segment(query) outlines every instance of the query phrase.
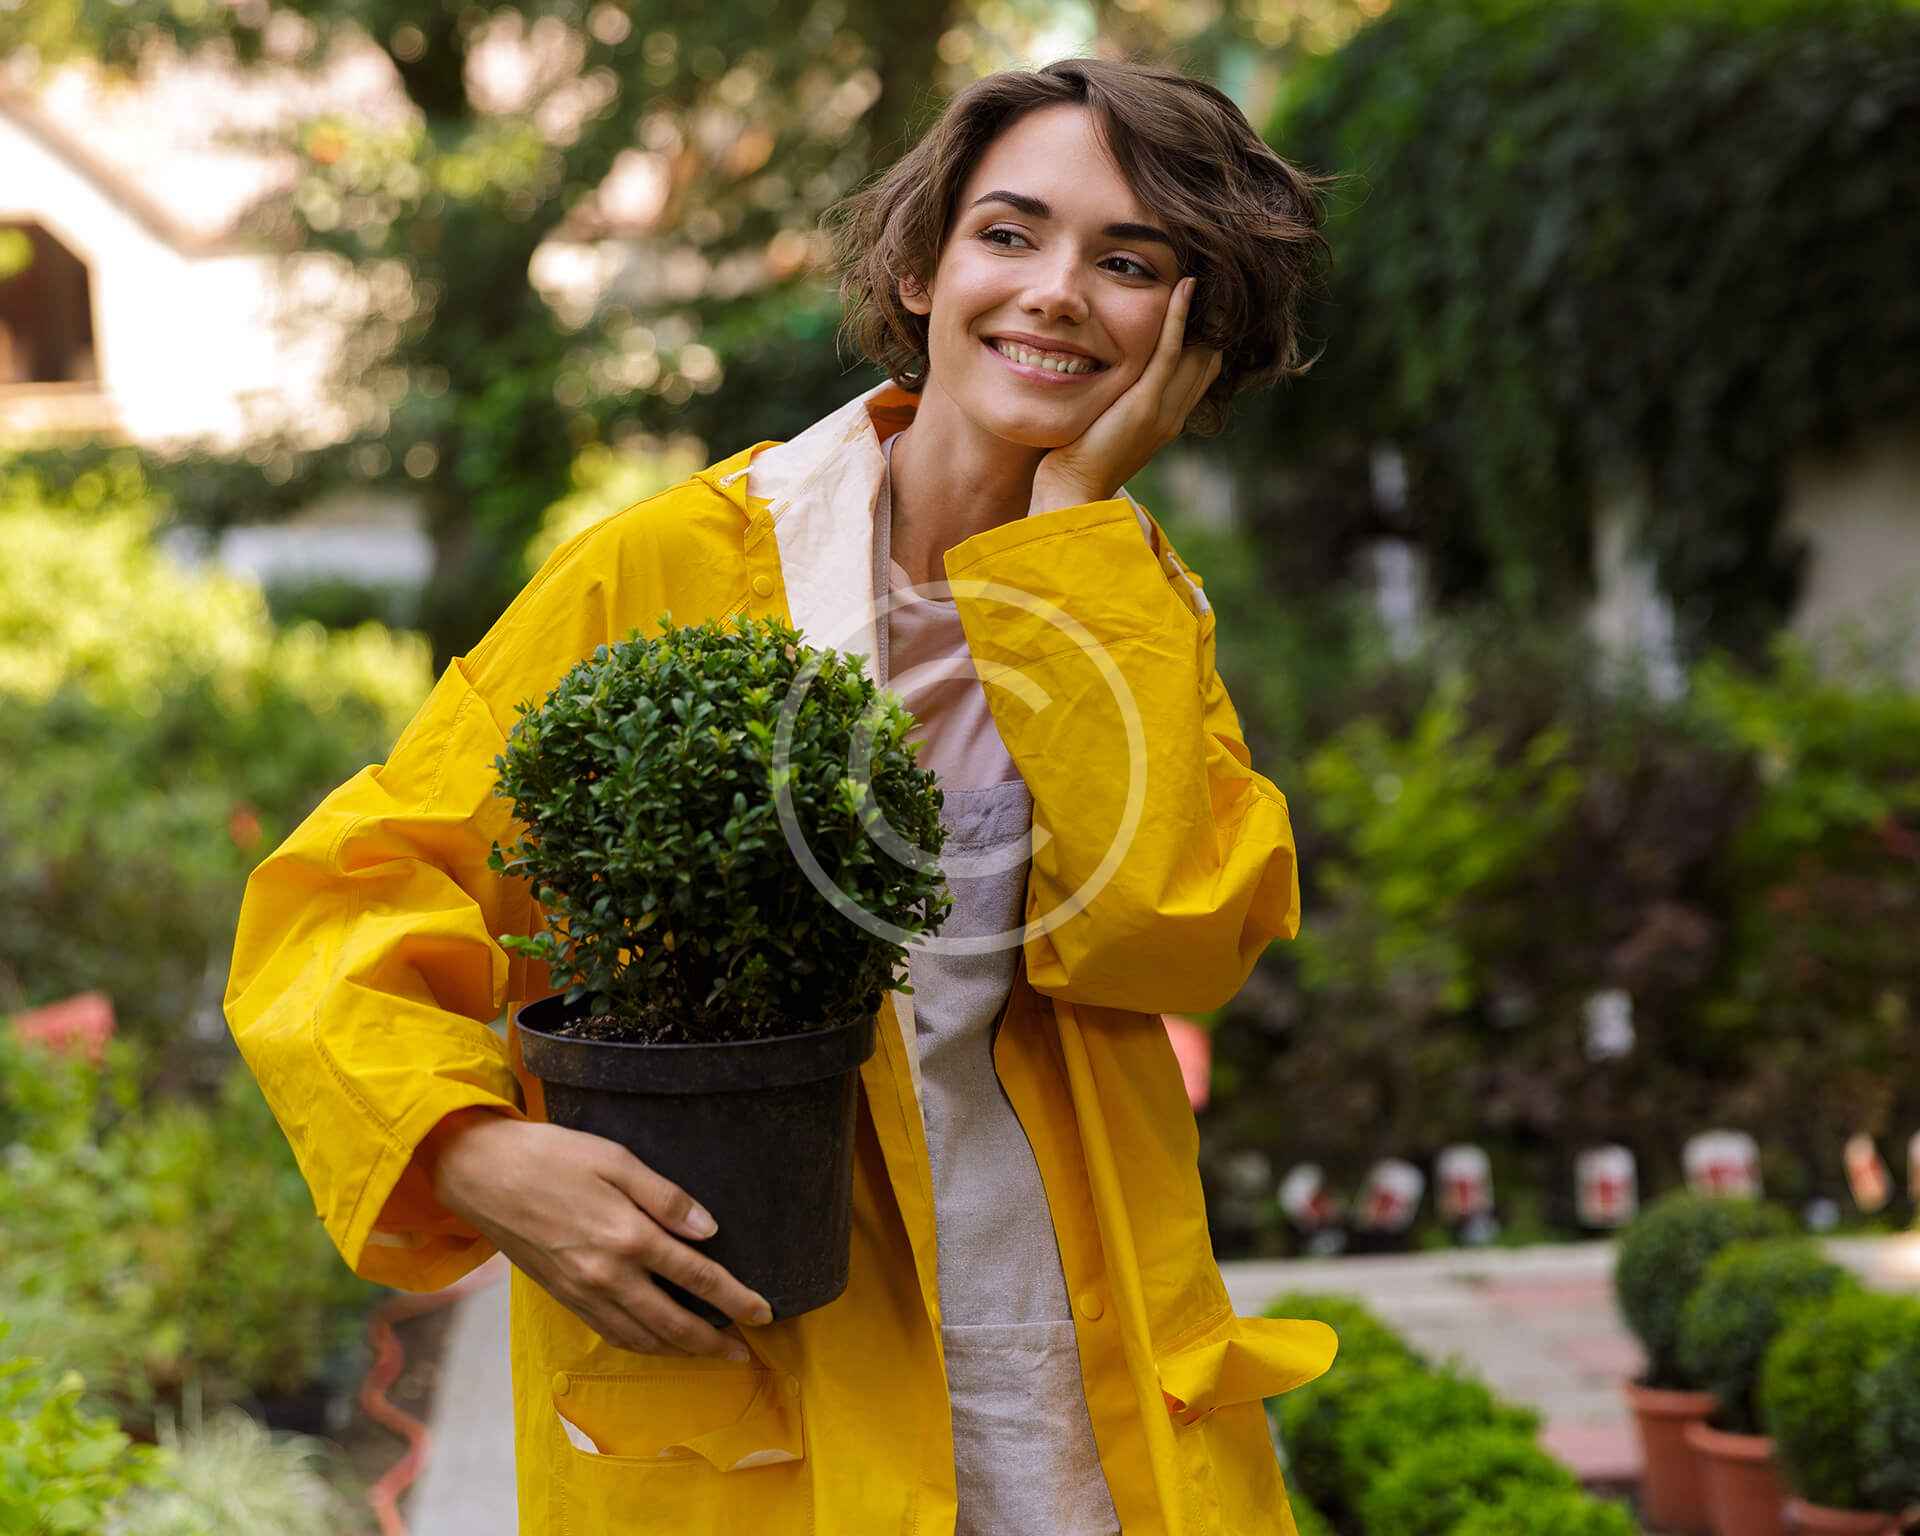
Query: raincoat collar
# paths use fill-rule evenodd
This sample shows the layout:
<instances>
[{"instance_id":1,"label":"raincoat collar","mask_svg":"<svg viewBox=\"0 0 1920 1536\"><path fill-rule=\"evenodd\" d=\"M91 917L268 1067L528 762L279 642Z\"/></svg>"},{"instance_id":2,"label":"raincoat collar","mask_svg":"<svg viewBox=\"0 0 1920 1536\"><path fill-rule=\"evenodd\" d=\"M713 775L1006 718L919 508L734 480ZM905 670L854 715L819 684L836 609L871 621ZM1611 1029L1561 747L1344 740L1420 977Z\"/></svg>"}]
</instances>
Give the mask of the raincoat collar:
<instances>
[{"instance_id":1,"label":"raincoat collar","mask_svg":"<svg viewBox=\"0 0 1920 1536\"><path fill-rule=\"evenodd\" d=\"M912 423L921 396L888 380L859 394L785 443L763 442L742 451L699 476L739 507L750 523L745 540L750 550L770 529L776 540L790 622L813 644L871 658L878 653L877 616L872 580L873 516L886 466L881 443ZM1153 521L1124 485L1116 494L1130 505L1152 550L1162 552ZM1206 603L1194 585L1196 603Z\"/></svg>"}]
</instances>

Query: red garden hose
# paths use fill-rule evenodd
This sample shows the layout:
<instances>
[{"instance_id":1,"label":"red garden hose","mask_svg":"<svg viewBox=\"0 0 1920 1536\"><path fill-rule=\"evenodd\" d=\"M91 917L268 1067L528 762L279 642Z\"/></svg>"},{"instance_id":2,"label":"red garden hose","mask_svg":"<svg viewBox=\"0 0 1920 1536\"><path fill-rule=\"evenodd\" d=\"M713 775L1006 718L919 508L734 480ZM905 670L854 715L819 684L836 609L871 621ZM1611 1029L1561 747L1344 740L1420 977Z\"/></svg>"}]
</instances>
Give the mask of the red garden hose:
<instances>
[{"instance_id":1,"label":"red garden hose","mask_svg":"<svg viewBox=\"0 0 1920 1536\"><path fill-rule=\"evenodd\" d=\"M376 1307L368 1323L368 1337L375 1357L357 1395L364 1413L408 1442L408 1450L371 1486L366 1497L379 1523L381 1536L408 1536L406 1524L398 1512L398 1498L417 1480L425 1466L430 1443L428 1427L392 1403L385 1394L403 1369L405 1354L391 1325L434 1311L502 1281L507 1261L498 1254L458 1282L433 1293L399 1293Z\"/></svg>"}]
</instances>

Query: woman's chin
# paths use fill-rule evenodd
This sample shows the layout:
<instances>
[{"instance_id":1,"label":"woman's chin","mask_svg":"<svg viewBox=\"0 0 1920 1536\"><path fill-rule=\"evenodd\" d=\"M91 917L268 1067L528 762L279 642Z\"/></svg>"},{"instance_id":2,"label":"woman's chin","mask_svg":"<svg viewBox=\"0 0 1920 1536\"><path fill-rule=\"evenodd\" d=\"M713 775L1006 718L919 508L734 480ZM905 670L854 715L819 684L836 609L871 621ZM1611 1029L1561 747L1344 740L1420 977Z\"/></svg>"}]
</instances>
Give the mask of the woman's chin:
<instances>
[{"instance_id":1,"label":"woman's chin","mask_svg":"<svg viewBox=\"0 0 1920 1536\"><path fill-rule=\"evenodd\" d=\"M974 419L986 430L1002 440L1021 447L1041 451L1050 451L1077 440L1095 417L1084 421L1067 418L1054 412L1026 409L1010 412L1003 402L996 402L996 408L974 414Z\"/></svg>"}]
</instances>

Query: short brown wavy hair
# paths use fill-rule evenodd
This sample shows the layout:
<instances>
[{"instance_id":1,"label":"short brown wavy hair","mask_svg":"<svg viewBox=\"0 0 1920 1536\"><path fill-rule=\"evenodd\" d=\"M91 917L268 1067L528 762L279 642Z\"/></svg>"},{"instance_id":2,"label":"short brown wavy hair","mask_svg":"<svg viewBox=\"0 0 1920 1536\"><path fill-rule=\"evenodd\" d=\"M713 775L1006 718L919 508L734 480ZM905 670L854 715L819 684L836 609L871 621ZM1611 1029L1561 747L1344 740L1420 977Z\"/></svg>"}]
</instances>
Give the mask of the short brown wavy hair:
<instances>
[{"instance_id":1,"label":"short brown wavy hair","mask_svg":"<svg viewBox=\"0 0 1920 1536\"><path fill-rule=\"evenodd\" d=\"M1091 110L1100 140L1139 199L1169 226L1182 268L1200 278L1187 338L1222 350L1222 370L1189 418L1188 432L1211 437L1225 426L1228 404L1237 394L1307 372L1298 331L1301 298L1327 251L1320 188L1333 180L1293 167L1264 142L1234 102L1214 85L1167 67L1137 61L1071 58L1033 70L1001 70L960 90L910 151L825 213L844 318L840 334L902 387L918 393L930 374L927 321L900 303L897 279L931 283L965 181L989 145L1022 114L1067 103Z\"/></svg>"}]
</instances>

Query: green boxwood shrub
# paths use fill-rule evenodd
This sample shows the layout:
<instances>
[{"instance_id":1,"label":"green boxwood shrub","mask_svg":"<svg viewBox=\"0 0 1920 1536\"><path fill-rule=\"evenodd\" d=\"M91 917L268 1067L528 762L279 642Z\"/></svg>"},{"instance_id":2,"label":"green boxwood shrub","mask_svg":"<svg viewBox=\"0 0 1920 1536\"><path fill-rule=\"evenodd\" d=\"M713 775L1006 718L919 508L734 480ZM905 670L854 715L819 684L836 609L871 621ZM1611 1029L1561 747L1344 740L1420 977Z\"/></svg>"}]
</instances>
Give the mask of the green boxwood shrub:
<instances>
[{"instance_id":1,"label":"green boxwood shrub","mask_svg":"<svg viewBox=\"0 0 1920 1536\"><path fill-rule=\"evenodd\" d=\"M658 639L633 634L572 667L539 706L521 702L495 786L530 832L510 849L493 848L490 868L526 877L557 927L500 942L546 963L570 1002L591 997L594 1012L613 1015L602 1036L664 1042L771 1037L872 1016L906 956L905 944L849 921L857 913L911 936L935 930L952 905L934 858L942 848L942 793L905 738L914 720L895 695L876 688L859 659L805 645L796 629L776 619L677 626L664 614ZM782 804L831 893L818 889L790 846ZM873 835L880 822L924 857L905 862L883 849ZM869 748L864 782L847 770Z\"/></svg>"},{"instance_id":2,"label":"green boxwood shrub","mask_svg":"<svg viewBox=\"0 0 1920 1536\"><path fill-rule=\"evenodd\" d=\"M1716 1422L1731 1433L1761 1433L1758 1386L1767 1349L1799 1308L1820 1304L1837 1293L1857 1288L1858 1283L1848 1271L1826 1258L1816 1243L1800 1238L1734 1243L1715 1256L1682 1312L1678 1351L1684 1372L1720 1399Z\"/></svg>"},{"instance_id":3,"label":"green boxwood shrub","mask_svg":"<svg viewBox=\"0 0 1920 1536\"><path fill-rule=\"evenodd\" d=\"M1510 1490L1493 1503L1471 1510L1448 1531L1447 1536L1639 1536L1639 1528L1626 1509L1583 1493L1543 1489L1530 1485Z\"/></svg>"},{"instance_id":4,"label":"green boxwood shrub","mask_svg":"<svg viewBox=\"0 0 1920 1536\"><path fill-rule=\"evenodd\" d=\"M1344 1442L1350 1425L1365 1415L1380 1393L1394 1384L1424 1379L1426 1369L1409 1359L1383 1354L1349 1363L1338 1359L1327 1375L1278 1399L1278 1425L1291 1476L1316 1506L1334 1523L1345 1525L1355 1514Z\"/></svg>"},{"instance_id":5,"label":"green boxwood shrub","mask_svg":"<svg viewBox=\"0 0 1920 1536\"><path fill-rule=\"evenodd\" d=\"M1860 1383L1862 1410L1859 1442L1867 1469L1866 1483L1870 1508L1904 1510L1920 1502L1920 1310L1904 1312Z\"/></svg>"},{"instance_id":6,"label":"green boxwood shrub","mask_svg":"<svg viewBox=\"0 0 1920 1536\"><path fill-rule=\"evenodd\" d=\"M1530 1436L1507 1429L1480 1427L1410 1448L1362 1496L1358 1511L1361 1530L1404 1536L1448 1536L1468 1513L1523 1488L1527 1495L1579 1492L1573 1474L1534 1444Z\"/></svg>"},{"instance_id":7,"label":"green boxwood shrub","mask_svg":"<svg viewBox=\"0 0 1920 1536\"><path fill-rule=\"evenodd\" d=\"M1532 1410L1499 1402L1485 1385L1444 1368L1430 1372L1410 1372L1386 1378L1362 1395L1335 1430L1335 1448L1344 1508L1358 1509L1367 1489L1410 1452L1432 1443L1451 1440L1466 1430L1499 1429L1529 1440L1539 1429L1539 1415Z\"/></svg>"},{"instance_id":8,"label":"green boxwood shrub","mask_svg":"<svg viewBox=\"0 0 1920 1536\"><path fill-rule=\"evenodd\" d=\"M1279 1296L1263 1310L1266 1316L1317 1319L1334 1328L1340 1342L1333 1367L1317 1380L1268 1402L1275 1415L1286 1456L1289 1480L1323 1516L1340 1522L1351 1516L1340 1437L1351 1416L1364 1410L1372 1395L1390 1382L1417 1378L1428 1369L1425 1361L1362 1304L1338 1295L1297 1292Z\"/></svg>"},{"instance_id":9,"label":"green boxwood shrub","mask_svg":"<svg viewBox=\"0 0 1920 1536\"><path fill-rule=\"evenodd\" d=\"M1864 1387L1869 1369L1899 1336L1920 1330L1920 1301L1862 1290L1838 1294L1797 1314L1768 1348L1762 1370L1759 1397L1761 1425L1775 1440L1776 1455L1788 1485L1798 1495L1816 1504L1845 1509L1871 1509L1874 1465L1862 1441L1866 1414Z\"/></svg>"},{"instance_id":10,"label":"green boxwood shrub","mask_svg":"<svg viewBox=\"0 0 1920 1536\"><path fill-rule=\"evenodd\" d=\"M1616 1296L1623 1318L1644 1348L1649 1366L1643 1384L1653 1388L1683 1389L1700 1387L1701 1382L1687 1372L1678 1353L1682 1311L1712 1260L1722 1249L1737 1241L1787 1236L1794 1230L1790 1216L1778 1207L1754 1202L1707 1197L1676 1190L1648 1205L1619 1240L1614 1279Z\"/></svg>"}]
</instances>

